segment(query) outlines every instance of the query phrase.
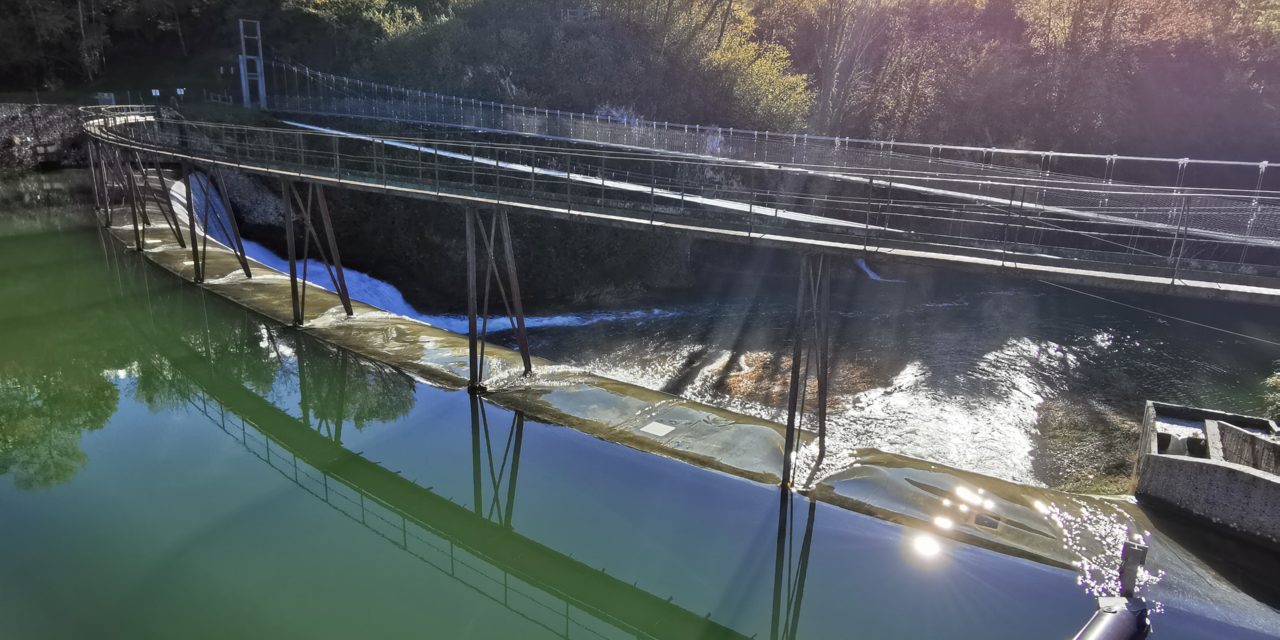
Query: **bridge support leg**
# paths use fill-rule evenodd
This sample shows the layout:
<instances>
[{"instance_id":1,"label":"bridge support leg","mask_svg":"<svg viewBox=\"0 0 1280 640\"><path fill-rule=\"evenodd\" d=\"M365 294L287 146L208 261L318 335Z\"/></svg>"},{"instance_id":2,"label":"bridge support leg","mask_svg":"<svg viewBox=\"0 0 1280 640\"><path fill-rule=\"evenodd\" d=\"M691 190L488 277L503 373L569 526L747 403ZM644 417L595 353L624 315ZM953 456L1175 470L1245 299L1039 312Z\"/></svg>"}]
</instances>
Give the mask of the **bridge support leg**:
<instances>
[{"instance_id":1,"label":"bridge support leg","mask_svg":"<svg viewBox=\"0 0 1280 640\"><path fill-rule=\"evenodd\" d=\"M126 191L130 206L131 219L135 238L135 250L140 252L144 250L145 232L145 216L140 224L139 217L145 215L140 212L141 204L137 195L137 191L132 171L123 160L117 151L117 163L122 175L122 184Z\"/></svg>"},{"instance_id":2,"label":"bridge support leg","mask_svg":"<svg viewBox=\"0 0 1280 640\"><path fill-rule=\"evenodd\" d=\"M220 168L214 167L214 176L217 181L217 192L220 198L228 222L231 238L232 249L236 254L246 278L253 278L242 237L239 231L237 222Z\"/></svg>"},{"instance_id":3,"label":"bridge support leg","mask_svg":"<svg viewBox=\"0 0 1280 640\"><path fill-rule=\"evenodd\" d=\"M127 156L122 155L121 161L126 173L128 180L131 198L136 204L135 208L141 219L143 227L151 227L152 223L146 209L144 200L138 178L145 171L145 167L139 159L138 172L134 171L132 164Z\"/></svg>"},{"instance_id":4,"label":"bridge support leg","mask_svg":"<svg viewBox=\"0 0 1280 640\"><path fill-rule=\"evenodd\" d=\"M291 193L294 189L289 181L281 179L282 197L284 201L284 223L291 292L291 297L293 324L299 327L303 322L303 316L298 284L295 245L294 218Z\"/></svg>"},{"instance_id":5,"label":"bridge support leg","mask_svg":"<svg viewBox=\"0 0 1280 640\"><path fill-rule=\"evenodd\" d=\"M480 383L482 376L481 367L482 363L479 357L477 322L477 296L475 238L476 214L473 208L467 208L465 221L466 268L468 321L469 375L468 390L474 392L478 392L483 390Z\"/></svg>"},{"instance_id":6,"label":"bridge support leg","mask_svg":"<svg viewBox=\"0 0 1280 640\"><path fill-rule=\"evenodd\" d=\"M203 282L203 271L200 256L197 229L198 213L194 188L193 172L190 164L184 164L182 169L184 185L186 192L188 223L188 228L190 236L190 245L193 263L193 280L197 283Z\"/></svg>"},{"instance_id":7,"label":"bridge support leg","mask_svg":"<svg viewBox=\"0 0 1280 640\"><path fill-rule=\"evenodd\" d=\"M134 158L139 168L140 183L138 187L140 194L146 194L142 197L141 206L145 207L148 201L153 203L178 243L180 247L185 248L185 244L177 217L168 198L161 200L159 193L168 194L158 162L153 164L159 183L158 189L152 186L150 174L147 164L140 153L135 151Z\"/></svg>"},{"instance_id":8,"label":"bridge support leg","mask_svg":"<svg viewBox=\"0 0 1280 640\"><path fill-rule=\"evenodd\" d=\"M215 188L212 182L213 176L207 174L199 179L192 164L184 162L181 167L182 180L187 194L187 225L194 267L194 280L203 283L207 258L209 235L220 231L228 246L236 256L246 277L252 278L247 256L230 201L226 196L224 186ZM175 209L170 206L174 224L180 229L181 221Z\"/></svg>"},{"instance_id":9,"label":"bridge support leg","mask_svg":"<svg viewBox=\"0 0 1280 640\"><path fill-rule=\"evenodd\" d=\"M98 152L94 140L90 138L87 145L89 167L91 171L92 186L94 197L94 206L95 214L101 215L105 207L103 203L103 191L100 187L100 174L97 160Z\"/></svg>"},{"instance_id":10,"label":"bridge support leg","mask_svg":"<svg viewBox=\"0 0 1280 640\"><path fill-rule=\"evenodd\" d=\"M469 364L469 388L475 392L483 392L485 353L488 332L490 291L495 284L507 318L513 330L521 357L524 376L531 375L532 366L511 233L507 213L504 209L495 210L486 222L475 208L468 208L465 225L467 261ZM477 240L483 249L485 260L483 297L479 290ZM500 240L502 244L501 255L506 268L500 270L498 249L495 245Z\"/></svg>"},{"instance_id":11,"label":"bridge support leg","mask_svg":"<svg viewBox=\"0 0 1280 640\"><path fill-rule=\"evenodd\" d=\"M96 173L97 185L102 197L103 227L110 227L113 222L113 206L111 198L111 191L108 185L107 156L106 150L102 144L97 142L91 142L91 146L94 150L94 157Z\"/></svg>"},{"instance_id":12,"label":"bridge support leg","mask_svg":"<svg viewBox=\"0 0 1280 640\"><path fill-rule=\"evenodd\" d=\"M103 144L100 148L102 158L101 163L103 171L104 191L107 196L107 226L114 224L114 210L117 205L111 200L111 193L113 189L106 186L106 181L108 177L112 182L112 186L119 195L119 206L123 206L128 202L129 194L123 169L120 164L118 152L114 147Z\"/></svg>"},{"instance_id":13,"label":"bridge support leg","mask_svg":"<svg viewBox=\"0 0 1280 640\"><path fill-rule=\"evenodd\" d=\"M805 415L810 373L814 374L816 385L816 428L818 443L817 457L810 472L809 480L813 479L825 456L826 418L828 396L830 337L829 328L830 262L824 255L804 255L801 264L796 309L788 401L788 415L784 451L782 482L784 486L794 486L794 459L800 429Z\"/></svg>"},{"instance_id":14,"label":"bridge support leg","mask_svg":"<svg viewBox=\"0 0 1280 640\"><path fill-rule=\"evenodd\" d=\"M303 324L306 298L307 267L310 250L313 244L347 316L353 315L353 309L323 187L313 184L308 186L305 200L300 194L295 183L282 179L282 186L285 202L285 220L286 242L290 266L291 291L293 306L294 325ZM298 259L294 226L294 209L295 205L303 223L303 276L300 288L297 276L297 263ZM319 208L320 224L328 242L322 242L315 228L313 211ZM247 272L247 263L241 263ZM236 244L240 242L236 233Z\"/></svg>"}]
</instances>

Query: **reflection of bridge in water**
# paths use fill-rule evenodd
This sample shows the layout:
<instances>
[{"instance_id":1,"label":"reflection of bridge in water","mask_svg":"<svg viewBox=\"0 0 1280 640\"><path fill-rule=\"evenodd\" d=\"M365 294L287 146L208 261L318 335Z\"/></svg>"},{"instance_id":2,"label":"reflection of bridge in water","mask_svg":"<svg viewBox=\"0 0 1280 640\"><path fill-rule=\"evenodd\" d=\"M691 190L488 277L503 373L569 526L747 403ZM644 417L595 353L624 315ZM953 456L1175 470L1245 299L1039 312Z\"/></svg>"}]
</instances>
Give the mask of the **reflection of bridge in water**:
<instances>
[{"instance_id":1,"label":"reflection of bridge in water","mask_svg":"<svg viewBox=\"0 0 1280 640\"><path fill-rule=\"evenodd\" d=\"M333 367L344 380L348 368L383 370L382 366L299 334L283 335L242 308L247 323L234 328L209 323L204 291L198 308L190 304L191 291L166 289L186 304L149 304L157 294L146 281L148 265L115 251L107 258L120 277L121 300L131 299L125 289L141 279L148 312L134 327L152 337L152 343L185 383L184 402L263 462L308 493L405 552L523 618L565 638L678 637L740 638L745 636L706 617L689 612L669 598L663 599L520 534L513 524L525 415L499 410L510 417L509 425L492 424L488 414L495 409L477 395L467 395L470 406L472 505L461 505L343 447L343 423L355 419L345 397L316 390L324 385L323 367ZM783 490L780 507L773 638L796 637L815 503L811 503L804 523L795 522L792 493ZM298 390L296 414L279 407L279 392L255 392L226 377L228 351L265 333L274 351L296 366L282 372ZM154 308L186 308L191 317L157 318ZM393 378L384 383L411 389L415 383L395 371L385 370ZM802 544L791 532L799 525L809 532Z\"/></svg>"}]
</instances>

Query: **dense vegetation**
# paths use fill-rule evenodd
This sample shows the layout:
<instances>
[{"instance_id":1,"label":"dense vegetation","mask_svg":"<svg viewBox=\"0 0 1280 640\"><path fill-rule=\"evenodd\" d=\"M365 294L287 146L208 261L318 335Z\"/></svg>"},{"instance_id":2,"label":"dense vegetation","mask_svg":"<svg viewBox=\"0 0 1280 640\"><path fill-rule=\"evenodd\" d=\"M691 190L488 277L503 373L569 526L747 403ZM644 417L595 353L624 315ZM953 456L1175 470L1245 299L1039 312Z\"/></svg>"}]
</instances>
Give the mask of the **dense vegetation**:
<instances>
[{"instance_id":1,"label":"dense vegetation","mask_svg":"<svg viewBox=\"0 0 1280 640\"><path fill-rule=\"evenodd\" d=\"M0 83L14 89L103 83L160 59L228 59L238 17L262 18L272 54L299 59L321 69L365 71L392 80L466 94L572 109L624 109L652 118L884 138L1259 159L1273 154L1280 137L1275 87L1280 78L1280 0L230 0L0 0Z\"/></svg>"}]
</instances>

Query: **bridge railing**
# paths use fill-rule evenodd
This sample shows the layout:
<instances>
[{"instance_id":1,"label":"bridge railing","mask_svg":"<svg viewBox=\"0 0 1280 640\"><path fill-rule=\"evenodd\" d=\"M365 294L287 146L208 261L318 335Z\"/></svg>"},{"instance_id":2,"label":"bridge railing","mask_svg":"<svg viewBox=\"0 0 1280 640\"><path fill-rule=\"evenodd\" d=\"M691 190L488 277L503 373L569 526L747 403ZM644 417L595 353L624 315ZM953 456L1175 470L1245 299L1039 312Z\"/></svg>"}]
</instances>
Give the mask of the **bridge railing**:
<instances>
[{"instance_id":1,"label":"bridge railing","mask_svg":"<svg viewBox=\"0 0 1280 640\"><path fill-rule=\"evenodd\" d=\"M568 112L443 95L317 72L299 65L272 62L273 111L368 118L582 142L780 166L847 179L891 181L900 187L976 197L984 201L1003 198L1005 187L1017 187L1025 194L1018 198L1020 207L1106 215L1143 223L1173 225L1240 237L1280 240L1280 205L1273 187L1280 182L1279 171L1267 175L1268 163L1104 155L908 143L742 130L712 126L660 123L638 118Z\"/></svg>"},{"instance_id":2,"label":"bridge railing","mask_svg":"<svg viewBox=\"0 0 1280 640\"><path fill-rule=\"evenodd\" d=\"M449 201L511 207L609 224L674 228L685 232L785 246L861 251L917 251L933 255L965 255L988 264L1070 263L1072 268L1116 271L1118 264L1131 274L1173 278L1202 273L1216 282L1230 276L1245 284L1271 283L1280 266L1276 248L1188 229L1185 211L1175 212L1172 223L1142 225L1108 216L1085 218L1019 206L1026 191L1010 185L1002 198L994 189L989 202L923 197L888 180L868 176L869 188L854 196L788 188L788 169L693 157L659 156L651 152L449 138L400 138L321 130L287 129L195 122L152 117L145 110L108 110L90 130L107 142L198 163L214 162L259 173Z\"/></svg>"}]
</instances>

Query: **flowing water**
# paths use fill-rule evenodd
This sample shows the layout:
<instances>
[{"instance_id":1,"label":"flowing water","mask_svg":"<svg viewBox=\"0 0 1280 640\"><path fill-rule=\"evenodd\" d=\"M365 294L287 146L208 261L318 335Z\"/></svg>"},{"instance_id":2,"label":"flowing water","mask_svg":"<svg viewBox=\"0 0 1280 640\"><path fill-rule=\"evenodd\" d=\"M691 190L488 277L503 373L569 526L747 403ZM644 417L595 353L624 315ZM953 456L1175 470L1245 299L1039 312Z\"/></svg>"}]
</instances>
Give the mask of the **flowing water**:
<instances>
[{"instance_id":1,"label":"flowing water","mask_svg":"<svg viewBox=\"0 0 1280 640\"><path fill-rule=\"evenodd\" d=\"M1271 308L1101 291L1082 291L1039 282L893 265L870 265L860 260L840 265L833 287L833 378L829 420L833 454L823 472L840 471L844 452L865 446L913 456L1022 483L1105 492L1123 491L1146 399L1252 414L1262 413L1263 381L1280 367L1280 324ZM741 264L703 278L695 290L619 309L578 308L548 313L535 307L527 320L533 354L598 374L769 419L784 421L795 292L793 281L772 264ZM394 286L349 268L346 276L353 298L460 333L466 332L466 318L413 307ZM247 242L249 256L285 272L288 262L258 243ZM494 318L489 327L496 340L513 345L507 318ZM329 286L324 264L312 259L305 264L312 281Z\"/></svg>"},{"instance_id":2,"label":"flowing water","mask_svg":"<svg viewBox=\"0 0 1280 640\"><path fill-rule=\"evenodd\" d=\"M1146 399L1252 414L1263 412L1263 381L1280 366L1280 325L1269 308L1100 291L1079 291L1039 282L921 269L902 269L889 279L861 261L845 265L835 282L830 427L832 450L824 472L842 469L840 452L866 446L913 456L1022 483L1102 491L1118 489L1118 477L1127 476ZM697 289L621 309L534 310L527 320L533 354L598 374L769 419L784 421L794 303L793 283L785 277L765 274L748 268L707 277ZM463 334L467 319L412 307L394 286L350 269L346 276L353 298ZM249 255L281 271L288 263L260 244L248 242ZM496 340L513 345L507 318L494 318L489 327ZM328 285L323 264L312 259L307 267L313 281Z\"/></svg>"},{"instance_id":3,"label":"flowing water","mask_svg":"<svg viewBox=\"0 0 1280 640\"><path fill-rule=\"evenodd\" d=\"M683 638L691 637L1058 638L1071 636L1095 609L1075 572L971 546L536 421L463 394L423 385L387 367L321 343L176 280L89 226L72 190L0 182L0 195L30 193L0 203L0 360L0 638L272 637ZM1027 304L1047 315L1045 292L1028 302L1008 289L947 291L956 307L930 307L941 289L882 317L851 297L840 345L898 339L913 347L892 359L841 346L869 391L840 398L884 414L973 420L972 411L1024 410L1059 387L1040 386L1051 375L1067 380L1106 348L1032 332L1011 315ZM534 349L567 351L572 331L583 337L579 359L652 384L767 409L772 401L709 382L721 360L745 359L739 373L783 331L786 304L759 295L749 304L728 299L680 301L652 310L564 315L540 323ZM1167 604L1155 623L1159 638L1262 638L1270 620L1166 578L1150 593ZM1006 322L963 345L947 343L942 326L996 316ZM1138 354L1149 339L1115 320L1109 343ZM1088 510L1043 517L1069 531ZM1217 368L1196 375L1223 386L1230 374ZM1197 350L1199 367L1211 361L1212 343ZM948 411L921 407L930 398ZM986 398L1013 398L988 408Z\"/></svg>"},{"instance_id":4,"label":"flowing water","mask_svg":"<svg viewBox=\"0 0 1280 640\"><path fill-rule=\"evenodd\" d=\"M1047 284L908 269L897 283L848 276L835 282L830 429L836 450L871 446L1025 483L1053 485L1089 470L1069 468L1073 460L1119 452L1091 450L1100 436L1123 440L1123 455L1131 454L1136 426L1147 398L1255 414L1262 411L1262 383L1280 361L1280 325L1273 309L1100 292L1107 301ZM749 276L726 275L694 300L677 301L646 317L580 327L534 327L533 352L610 376L765 417L782 419L794 294L787 282L750 283ZM1050 440L1053 415L1044 410L1052 406L1069 416L1082 413L1118 417L1129 430L1099 424L1099 433L1078 433L1078 446ZM1144 308L1243 334L1235 335L1133 309Z\"/></svg>"}]
</instances>

